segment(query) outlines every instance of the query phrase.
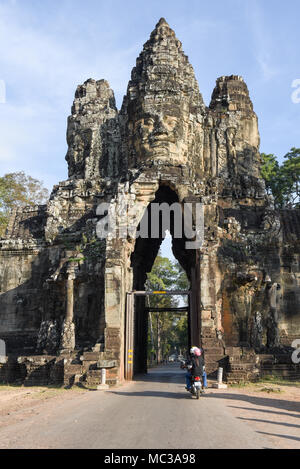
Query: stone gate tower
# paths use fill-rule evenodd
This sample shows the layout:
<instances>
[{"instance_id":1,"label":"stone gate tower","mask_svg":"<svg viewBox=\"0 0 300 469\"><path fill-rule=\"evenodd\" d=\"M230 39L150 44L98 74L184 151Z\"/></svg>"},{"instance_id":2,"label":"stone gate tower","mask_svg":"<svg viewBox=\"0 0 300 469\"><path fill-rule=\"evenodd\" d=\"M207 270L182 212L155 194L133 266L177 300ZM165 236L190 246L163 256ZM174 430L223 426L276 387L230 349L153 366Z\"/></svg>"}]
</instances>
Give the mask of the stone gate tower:
<instances>
[{"instance_id":1,"label":"stone gate tower","mask_svg":"<svg viewBox=\"0 0 300 469\"><path fill-rule=\"evenodd\" d=\"M37 375L36 382L66 379L79 375L92 380L101 366L110 368L109 378L112 383L124 379L126 293L135 290L143 290L147 272L151 270L163 236L147 239L135 237L145 210L154 203L202 204L204 211L204 242L200 249L187 250L185 240L173 237L173 253L187 273L191 286L191 305L190 318L192 343L206 347L210 372L217 368L219 360L246 350L258 353L278 350L300 336L299 240L300 210L275 211L260 173L259 135L257 118L244 80L239 76L223 76L217 80L209 107L205 106L192 68L174 32L162 17L137 59L120 112L116 107L113 92L105 80L88 80L77 88L67 131L68 152L66 156L69 179L54 186L48 205L16 211L12 215L5 239L1 240L0 263L0 337L6 341L8 357L6 368L2 366L2 379L17 375L26 380ZM141 302L137 302L134 329L136 347L134 351L135 371L143 371L145 362L141 348L146 339L146 319ZM97 228L104 216L103 205L117 208L116 219L119 229L124 224L130 224L131 236L100 237Z\"/></svg>"}]
</instances>

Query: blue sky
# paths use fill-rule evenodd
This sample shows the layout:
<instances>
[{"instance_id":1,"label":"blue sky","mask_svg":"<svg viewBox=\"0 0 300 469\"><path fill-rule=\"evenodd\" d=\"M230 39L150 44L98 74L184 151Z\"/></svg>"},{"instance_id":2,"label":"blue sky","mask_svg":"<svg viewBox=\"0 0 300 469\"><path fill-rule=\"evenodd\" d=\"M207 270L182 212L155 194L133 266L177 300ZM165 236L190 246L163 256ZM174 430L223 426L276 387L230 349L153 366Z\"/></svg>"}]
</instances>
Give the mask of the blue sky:
<instances>
[{"instance_id":1,"label":"blue sky","mask_svg":"<svg viewBox=\"0 0 300 469\"><path fill-rule=\"evenodd\" d=\"M6 102L0 105L0 173L23 170L27 173L42 180L50 190L54 184L67 178L67 166L64 158L67 150L65 137L67 118L70 112L76 86L89 78L106 78L115 92L118 107L120 107L135 60L160 17L164 16L183 44L183 48L193 66L206 104L208 105L216 78L222 75L238 74L243 76L248 86L255 110L258 115L262 151L277 154L280 158L293 146L300 147L300 104L292 103L292 82L300 77L299 52L299 31L300 1L296 0L281 1L275 0L214 0L210 2L198 0L138 0L84 0L0 0L0 79L6 84Z\"/></svg>"}]
</instances>

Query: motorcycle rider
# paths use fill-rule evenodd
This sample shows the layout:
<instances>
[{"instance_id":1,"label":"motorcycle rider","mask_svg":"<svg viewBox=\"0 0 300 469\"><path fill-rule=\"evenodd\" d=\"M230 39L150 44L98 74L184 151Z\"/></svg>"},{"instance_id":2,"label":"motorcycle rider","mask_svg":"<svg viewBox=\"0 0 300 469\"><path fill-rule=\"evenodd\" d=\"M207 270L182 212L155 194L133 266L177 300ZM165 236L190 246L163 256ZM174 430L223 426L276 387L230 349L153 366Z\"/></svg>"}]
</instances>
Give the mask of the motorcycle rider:
<instances>
[{"instance_id":1,"label":"motorcycle rider","mask_svg":"<svg viewBox=\"0 0 300 469\"><path fill-rule=\"evenodd\" d=\"M205 355L204 350L201 346L200 349L202 355L203 361L203 376L202 374L203 380L203 387L202 392L205 393L205 388L207 388L207 376L205 362Z\"/></svg>"},{"instance_id":2,"label":"motorcycle rider","mask_svg":"<svg viewBox=\"0 0 300 469\"><path fill-rule=\"evenodd\" d=\"M191 380L192 376L200 376L202 379L204 368L204 360L202 350L197 347L193 346L190 350L189 357L186 362L183 366L183 368L187 368L186 381L186 389L189 391L191 388Z\"/></svg>"}]
</instances>

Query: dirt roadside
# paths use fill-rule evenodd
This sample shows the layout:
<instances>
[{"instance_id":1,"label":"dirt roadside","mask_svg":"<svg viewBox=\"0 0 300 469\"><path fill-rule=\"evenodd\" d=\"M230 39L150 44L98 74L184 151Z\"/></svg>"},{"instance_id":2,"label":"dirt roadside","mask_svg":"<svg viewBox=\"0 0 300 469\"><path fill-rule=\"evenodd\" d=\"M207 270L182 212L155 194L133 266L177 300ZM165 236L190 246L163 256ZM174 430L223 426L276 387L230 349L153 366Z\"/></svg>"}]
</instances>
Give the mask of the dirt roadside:
<instances>
[{"instance_id":1,"label":"dirt roadside","mask_svg":"<svg viewBox=\"0 0 300 469\"><path fill-rule=\"evenodd\" d=\"M300 384L276 384L267 382L231 387L225 390L219 390L209 387L203 399L211 397L222 399L224 405L234 417L243 421L258 433L271 439L279 449L300 449ZM52 409L58 404L74 399L91 391L87 389L76 387L71 389L44 387L22 387L0 386L0 441L1 439L1 429L25 420L35 415L51 414Z\"/></svg>"},{"instance_id":2,"label":"dirt roadside","mask_svg":"<svg viewBox=\"0 0 300 469\"><path fill-rule=\"evenodd\" d=\"M242 386L234 386L224 390L213 390L214 397L218 396L235 417L242 420L263 436L267 436L280 449L300 449L300 383L286 384L283 382L273 383L268 381Z\"/></svg>"},{"instance_id":3,"label":"dirt roadside","mask_svg":"<svg viewBox=\"0 0 300 469\"><path fill-rule=\"evenodd\" d=\"M59 401L59 402L72 399L90 391L76 386L70 389L55 387L34 387L12 386L4 386L0 385L0 429L19 422L33 415L42 413L46 405L50 402L54 404Z\"/></svg>"}]
</instances>

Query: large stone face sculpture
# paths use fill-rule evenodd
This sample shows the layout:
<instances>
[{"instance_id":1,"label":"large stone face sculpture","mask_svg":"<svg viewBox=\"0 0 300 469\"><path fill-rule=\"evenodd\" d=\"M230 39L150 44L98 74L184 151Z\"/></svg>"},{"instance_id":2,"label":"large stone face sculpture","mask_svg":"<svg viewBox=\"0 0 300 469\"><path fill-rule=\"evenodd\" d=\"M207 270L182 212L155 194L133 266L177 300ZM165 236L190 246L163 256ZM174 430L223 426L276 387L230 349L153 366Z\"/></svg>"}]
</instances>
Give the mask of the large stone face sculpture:
<instances>
[{"instance_id":1,"label":"large stone face sculpture","mask_svg":"<svg viewBox=\"0 0 300 469\"><path fill-rule=\"evenodd\" d=\"M257 352L289 344L300 335L300 283L299 210L275 212L267 195L260 171L259 136L257 118L244 80L238 76L221 77L217 80L209 107L205 106L193 71L179 41L165 20L160 19L136 62L121 110L117 110L113 92L105 80L88 80L77 88L67 131L69 179L54 186L48 205L14 212L10 221L5 239L1 240L0 261L0 337L6 341L8 354L55 353L72 354L74 349L83 354L83 362L114 363L114 381L124 377L125 342L129 327L125 320L127 292L144 289L146 274L150 271L164 234L152 239L134 238L145 210L155 203L202 204L204 216L204 243L200 249L186 249L185 239L173 239L173 252L187 273L191 284L190 319L190 340L205 346L212 370L218 366L217 360L224 354L224 345L253 347ZM144 370L147 330L147 320L141 299L137 299L133 333L135 371ZM105 214L98 209L101 203L116 207L118 233L130 225L130 234L99 239L97 227ZM269 283L282 285L276 300L276 319L270 304ZM170 222L170 231L174 235L174 225Z\"/></svg>"},{"instance_id":2,"label":"large stone face sculpture","mask_svg":"<svg viewBox=\"0 0 300 469\"><path fill-rule=\"evenodd\" d=\"M165 165L185 165L194 158L195 150L191 151L196 132L203 133L202 126L205 107L196 82L193 69L182 50L182 45L164 19L161 19L139 57L133 71L121 112L121 116L125 116L128 142L129 167L134 167L161 163Z\"/></svg>"}]
</instances>

